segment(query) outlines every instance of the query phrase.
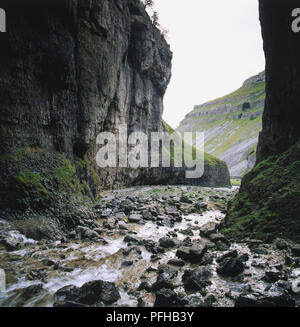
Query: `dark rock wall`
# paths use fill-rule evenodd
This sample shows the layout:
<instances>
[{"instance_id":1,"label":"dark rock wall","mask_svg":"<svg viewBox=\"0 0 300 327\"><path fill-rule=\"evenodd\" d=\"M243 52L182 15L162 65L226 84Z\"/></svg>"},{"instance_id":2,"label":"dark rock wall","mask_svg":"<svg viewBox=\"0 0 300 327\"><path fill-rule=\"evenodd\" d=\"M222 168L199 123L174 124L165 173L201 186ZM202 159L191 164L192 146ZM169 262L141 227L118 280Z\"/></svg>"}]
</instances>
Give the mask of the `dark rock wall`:
<instances>
[{"instance_id":1,"label":"dark rock wall","mask_svg":"<svg viewBox=\"0 0 300 327\"><path fill-rule=\"evenodd\" d=\"M24 4L20 1L0 1L0 5L7 11L7 33L1 33L0 70L0 127L1 138L0 149L1 153L7 153L21 147L39 147L64 152L71 160L75 156L95 161L96 151L96 137L102 131L113 131L121 124L128 124L129 130L140 129L144 131L162 130L163 97L171 76L171 62L172 54L164 38L152 24L139 0L119 0L64 1L44 2L32 1ZM113 183L113 179L105 182Z\"/></svg>"},{"instance_id":2,"label":"dark rock wall","mask_svg":"<svg viewBox=\"0 0 300 327\"><path fill-rule=\"evenodd\" d=\"M277 237L287 237L300 243L300 213L299 209L300 195L300 147L299 143L300 129L300 111L298 98L300 93L300 33L292 32L292 10L299 7L299 1L289 0L282 1L278 0L260 0L260 15L266 60L266 99L263 120L263 129L260 135L256 167L243 178L240 190L228 207L228 213L223 223L223 232L235 239L242 239L249 237L272 241Z\"/></svg>"},{"instance_id":3,"label":"dark rock wall","mask_svg":"<svg viewBox=\"0 0 300 327\"><path fill-rule=\"evenodd\" d=\"M299 1L295 0L259 0L260 12L260 16L266 61L266 96L265 109L263 119L263 129L260 135L257 158L259 162L271 155L284 152L300 138L300 107L299 103L300 85L300 33L294 33L291 27L293 19L292 16L292 10L299 7Z\"/></svg>"},{"instance_id":4,"label":"dark rock wall","mask_svg":"<svg viewBox=\"0 0 300 327\"><path fill-rule=\"evenodd\" d=\"M42 148L63 153L73 162L75 157L87 160L96 168L97 136L102 131L117 132L119 124L127 124L129 133L135 130L140 130L148 133L162 130L163 97L171 77L171 65L172 53L161 32L153 25L140 0L76 0L32 1L0 0L0 6L6 10L7 18L7 33L1 33L0 70L0 153L10 153L19 148ZM145 174L160 180L156 169L149 172L126 169L102 169L98 171L102 186L115 187L149 182L149 178L143 181ZM229 185L228 168L220 161L225 179L221 177L218 181L220 185ZM198 182L204 184L207 176Z\"/></svg>"}]
</instances>

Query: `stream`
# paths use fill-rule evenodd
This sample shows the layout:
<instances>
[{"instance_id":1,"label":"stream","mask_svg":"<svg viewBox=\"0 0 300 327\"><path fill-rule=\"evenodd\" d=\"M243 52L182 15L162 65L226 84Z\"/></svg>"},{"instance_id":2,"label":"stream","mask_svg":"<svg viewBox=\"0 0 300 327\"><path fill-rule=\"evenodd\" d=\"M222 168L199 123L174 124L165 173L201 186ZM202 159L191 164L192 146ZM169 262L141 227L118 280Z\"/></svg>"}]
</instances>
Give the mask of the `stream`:
<instances>
[{"instance_id":1,"label":"stream","mask_svg":"<svg viewBox=\"0 0 300 327\"><path fill-rule=\"evenodd\" d=\"M246 240L242 243L233 242L218 233L218 226L225 215L227 202L233 197L237 189L219 189L176 186L177 187L154 186L134 188L104 193L101 202L95 207L99 229L91 231L81 225L76 234L71 232L65 240L54 241L37 241L30 239L16 231L10 231L10 237L18 239L21 245L17 250L7 251L4 246L0 246L0 268L6 272L6 290L0 293L0 306L48 307L57 306L71 306L74 301L79 305L124 307L183 306L204 306L231 307L249 303L279 303L287 305L299 306L300 270L297 265L287 266L287 258L292 259L289 249L295 245L286 241L287 248L279 248L278 243L264 244L258 240ZM119 294L115 299L90 303L74 300L71 304L68 299L83 298L77 294L86 283L100 280L111 283ZM0 225L6 225L5 220L0 220ZM76 287L69 290L65 287L71 285ZM58 291L65 288L65 292Z\"/></svg>"}]
</instances>

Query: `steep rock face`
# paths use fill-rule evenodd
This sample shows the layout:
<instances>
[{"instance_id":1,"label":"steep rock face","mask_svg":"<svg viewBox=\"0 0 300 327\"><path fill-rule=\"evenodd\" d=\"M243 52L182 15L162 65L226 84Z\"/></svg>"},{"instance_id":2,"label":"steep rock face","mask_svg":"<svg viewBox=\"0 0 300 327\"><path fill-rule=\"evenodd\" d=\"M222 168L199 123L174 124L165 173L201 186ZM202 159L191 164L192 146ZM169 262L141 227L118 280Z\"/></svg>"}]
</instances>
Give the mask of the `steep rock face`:
<instances>
[{"instance_id":1,"label":"steep rock face","mask_svg":"<svg viewBox=\"0 0 300 327\"><path fill-rule=\"evenodd\" d=\"M96 154L100 147L96 143L98 133L107 131L117 133L120 124L127 124L128 133L138 130L148 134L152 131L162 131L163 97L171 76L171 65L172 53L161 32L153 25L140 0L68 0L42 1L34 0L26 2L0 0L0 7L5 9L7 17L7 33L1 33L0 72L0 95L1 99L0 112L0 154L13 153L16 162L15 151L19 149L43 149L62 153L73 163L80 161L80 174L81 182L87 181L92 191L96 193L98 186L111 187L148 183L154 178L159 183L159 170L111 168L99 169L96 165ZM225 178L219 184L228 185L228 168L218 161L223 168ZM25 169L35 172L32 159ZM205 185L208 176L197 182ZM173 178L173 172L169 169L168 176ZM34 153L42 153L38 150Z\"/></svg>"},{"instance_id":2,"label":"steep rock face","mask_svg":"<svg viewBox=\"0 0 300 327\"><path fill-rule=\"evenodd\" d=\"M260 0L260 17L264 42L264 48L266 59L266 74L267 84L265 109L263 119L263 129L259 139L257 159L259 162L271 155L284 152L300 138L300 131L299 127L300 123L299 98L300 88L300 63L299 59L300 53L300 34L292 32L292 10L299 7L299 2L295 0L282 1L278 0L272 1Z\"/></svg>"},{"instance_id":3,"label":"steep rock face","mask_svg":"<svg viewBox=\"0 0 300 327\"><path fill-rule=\"evenodd\" d=\"M72 160L76 157L88 159L94 164L97 150L96 137L102 131L115 131L120 124L128 124L128 132L137 129L147 132L162 129L163 96L171 76L171 52L163 36L152 24L141 3L137 0L117 1L100 0L88 1L65 1L44 2L34 1L24 4L19 1L1 1L1 6L7 11L7 34L1 34L0 86L1 98L1 140L0 149L1 153L10 153L19 148L31 147L60 151ZM112 185L115 181L117 172L105 171L100 176L103 185ZM125 179L121 175L120 184Z\"/></svg>"},{"instance_id":4,"label":"steep rock face","mask_svg":"<svg viewBox=\"0 0 300 327\"><path fill-rule=\"evenodd\" d=\"M258 149L257 164L253 170L244 177L239 192L229 206L229 210L224 222L224 232L233 238L240 239L251 237L269 240L284 236L300 242L300 214L299 210L300 194L300 178L299 173L300 169L299 142L299 104L298 100L300 88L300 65L299 61L300 49L300 34L292 32L292 9L299 7L298 1L260 0L260 14L266 59L266 96L265 109L263 117L263 129L260 135Z\"/></svg>"},{"instance_id":5,"label":"steep rock face","mask_svg":"<svg viewBox=\"0 0 300 327\"><path fill-rule=\"evenodd\" d=\"M255 155L258 140L258 136L262 126L262 119L265 97L265 71L246 80L242 86L236 91L228 95L201 105L195 106L193 111L186 116L177 129L178 132L193 131L202 131L205 135L205 150L209 153L216 156L227 163L230 171L230 175L234 177L240 177L249 169L253 168L255 161L252 156Z\"/></svg>"}]
</instances>

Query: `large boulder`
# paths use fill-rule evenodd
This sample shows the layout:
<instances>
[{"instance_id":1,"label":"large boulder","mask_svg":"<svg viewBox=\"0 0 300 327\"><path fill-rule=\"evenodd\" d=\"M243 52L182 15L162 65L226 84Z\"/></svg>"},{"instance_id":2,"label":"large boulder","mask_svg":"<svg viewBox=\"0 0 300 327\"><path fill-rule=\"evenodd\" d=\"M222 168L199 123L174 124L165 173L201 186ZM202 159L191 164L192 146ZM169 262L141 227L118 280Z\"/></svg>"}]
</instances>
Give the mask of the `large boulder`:
<instances>
[{"instance_id":1,"label":"large boulder","mask_svg":"<svg viewBox=\"0 0 300 327\"><path fill-rule=\"evenodd\" d=\"M56 292L54 297L54 301L59 303L64 302L71 303L75 303L92 306L98 304L102 302L105 304L111 304L117 301L121 297L114 283L98 280L86 283L80 288L72 285L66 286Z\"/></svg>"}]
</instances>

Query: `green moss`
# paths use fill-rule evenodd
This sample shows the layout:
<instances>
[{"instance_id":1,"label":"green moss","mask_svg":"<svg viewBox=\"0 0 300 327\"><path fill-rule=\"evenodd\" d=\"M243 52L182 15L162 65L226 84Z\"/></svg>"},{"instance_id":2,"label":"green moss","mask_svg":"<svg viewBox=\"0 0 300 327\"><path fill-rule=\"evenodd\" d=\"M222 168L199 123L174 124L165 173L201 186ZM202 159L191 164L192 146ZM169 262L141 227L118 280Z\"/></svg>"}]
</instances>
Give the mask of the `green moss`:
<instances>
[{"instance_id":1,"label":"green moss","mask_svg":"<svg viewBox=\"0 0 300 327\"><path fill-rule=\"evenodd\" d=\"M258 165L249 173L243 178L240 191L230 203L228 213L223 224L224 229L221 231L231 237L237 239L242 239L246 237L251 237L266 240L284 236L300 242L300 141L285 153L275 156L270 157Z\"/></svg>"},{"instance_id":2,"label":"green moss","mask_svg":"<svg viewBox=\"0 0 300 327\"><path fill-rule=\"evenodd\" d=\"M231 184L234 186L240 186L241 184L241 180L237 179L231 179Z\"/></svg>"},{"instance_id":3,"label":"green moss","mask_svg":"<svg viewBox=\"0 0 300 327\"><path fill-rule=\"evenodd\" d=\"M24 148L16 151L14 153L1 156L0 161L0 208L5 208L10 207L23 209L30 207L37 208L48 207L54 204L58 201L68 201L71 197L78 196L83 196L86 192L89 185L79 180L75 167L64 155L53 151L47 151L43 149Z\"/></svg>"},{"instance_id":4,"label":"green moss","mask_svg":"<svg viewBox=\"0 0 300 327\"><path fill-rule=\"evenodd\" d=\"M163 120L163 124L166 130L169 135L173 134L175 131L171 126L164 121Z\"/></svg>"}]
</instances>

